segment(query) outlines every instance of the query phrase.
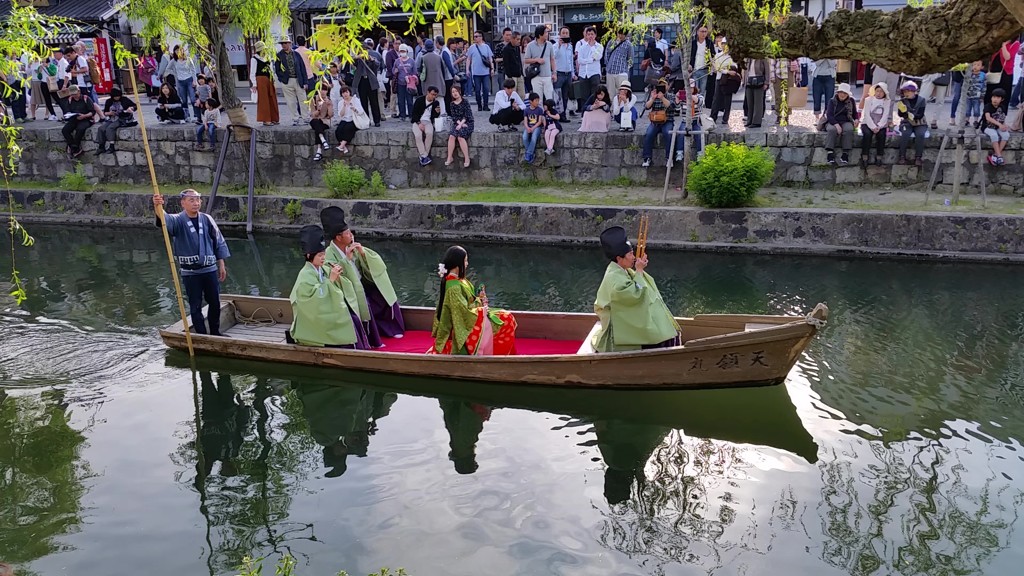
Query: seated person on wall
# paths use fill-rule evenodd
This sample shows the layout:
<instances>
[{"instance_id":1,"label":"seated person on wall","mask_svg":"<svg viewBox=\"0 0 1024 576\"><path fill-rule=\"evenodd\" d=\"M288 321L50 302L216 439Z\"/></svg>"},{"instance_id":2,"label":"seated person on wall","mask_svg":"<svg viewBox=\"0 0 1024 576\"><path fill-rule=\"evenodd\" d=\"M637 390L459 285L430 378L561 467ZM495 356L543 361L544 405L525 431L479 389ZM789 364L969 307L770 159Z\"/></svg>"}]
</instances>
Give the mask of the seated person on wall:
<instances>
[{"instance_id":1,"label":"seated person on wall","mask_svg":"<svg viewBox=\"0 0 1024 576\"><path fill-rule=\"evenodd\" d=\"M435 342L427 354L468 355L515 355L515 317L509 311L489 309L487 297L483 285L477 291L467 279L468 255L464 248L452 245L446 252L437 269L441 284L432 331Z\"/></svg>"},{"instance_id":2,"label":"seated person on wall","mask_svg":"<svg viewBox=\"0 0 1024 576\"><path fill-rule=\"evenodd\" d=\"M591 343L594 352L616 352L676 346L680 344L679 326L663 300L653 278L645 272L648 262L646 254L641 258L637 259L624 229L618 226L607 228L599 237L604 254L612 261L607 267L595 301L594 308L600 322L600 328L593 336Z\"/></svg>"},{"instance_id":3,"label":"seated person on wall","mask_svg":"<svg viewBox=\"0 0 1024 576\"><path fill-rule=\"evenodd\" d=\"M81 156L84 152L81 147L81 143L88 128L92 126L94 120L97 116L97 110L92 101L84 97L76 84L68 87L69 93L64 115L65 125L61 130L67 145L67 153L70 159Z\"/></svg>"},{"instance_id":4,"label":"seated person on wall","mask_svg":"<svg viewBox=\"0 0 1024 576\"><path fill-rule=\"evenodd\" d=\"M321 222L331 241L327 251L327 262L342 266L344 276L352 285L360 317L372 348L382 347L381 336L401 338L405 331L403 315L385 265L378 253L355 241L353 233L345 221L345 213L340 207L331 206L320 211Z\"/></svg>"},{"instance_id":5,"label":"seated person on wall","mask_svg":"<svg viewBox=\"0 0 1024 576\"><path fill-rule=\"evenodd\" d=\"M98 146L98 154L108 153L113 154L115 150L115 143L117 139L117 129L123 127L129 127L137 125L134 115L137 109L135 103L122 95L121 89L115 87L110 90L110 96L105 103L102 114L103 120L97 128L96 139Z\"/></svg>"},{"instance_id":6,"label":"seated person on wall","mask_svg":"<svg viewBox=\"0 0 1024 576\"><path fill-rule=\"evenodd\" d=\"M318 226L310 225L300 229L300 245L306 261L296 280L290 295L290 301L293 312L293 322L286 336L289 343L300 345L356 349L359 342L357 329L358 319L348 306L343 292L336 283L343 273L340 266L325 265L325 246L322 229Z\"/></svg>"},{"instance_id":7,"label":"seated person on wall","mask_svg":"<svg viewBox=\"0 0 1024 576\"><path fill-rule=\"evenodd\" d=\"M494 110L489 119L491 124L498 125L498 132L515 131L518 125L523 122L525 105L522 98L516 91L516 81L510 78L505 80L503 87L495 96L494 105Z\"/></svg>"}]
</instances>

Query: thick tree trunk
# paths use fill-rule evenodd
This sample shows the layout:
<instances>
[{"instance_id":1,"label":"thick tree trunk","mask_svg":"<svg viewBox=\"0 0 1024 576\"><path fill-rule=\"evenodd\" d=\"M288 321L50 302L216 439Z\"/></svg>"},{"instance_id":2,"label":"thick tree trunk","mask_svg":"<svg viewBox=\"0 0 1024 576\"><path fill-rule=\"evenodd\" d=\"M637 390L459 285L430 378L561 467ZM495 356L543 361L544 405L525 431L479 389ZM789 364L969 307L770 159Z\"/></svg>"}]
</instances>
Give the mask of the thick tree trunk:
<instances>
[{"instance_id":1,"label":"thick tree trunk","mask_svg":"<svg viewBox=\"0 0 1024 576\"><path fill-rule=\"evenodd\" d=\"M1000 0L1003 5L1020 24L1022 26L1024 26L1024 3L1019 0Z\"/></svg>"},{"instance_id":2,"label":"thick tree trunk","mask_svg":"<svg viewBox=\"0 0 1024 576\"><path fill-rule=\"evenodd\" d=\"M223 110L227 113L229 123L238 126L249 126L249 121L241 102L237 96L234 71L231 65L224 38L224 32L219 23L219 11L216 0L202 0L201 7L201 24L206 34L210 44L210 48L216 62L214 73L216 77Z\"/></svg>"},{"instance_id":3,"label":"thick tree trunk","mask_svg":"<svg viewBox=\"0 0 1024 576\"><path fill-rule=\"evenodd\" d=\"M908 7L892 12L869 10L832 12L820 25L805 17L792 15L777 27L751 20L743 8L742 0L707 0L718 30L725 33L735 57L768 56L765 36L780 43L783 56L793 58L801 56L858 60L880 65L887 69L917 74L945 71L958 64L978 59L987 60L999 49L1003 41L1013 38L1023 29L1024 3L1020 0L954 0L924 9Z\"/></svg>"}]
</instances>

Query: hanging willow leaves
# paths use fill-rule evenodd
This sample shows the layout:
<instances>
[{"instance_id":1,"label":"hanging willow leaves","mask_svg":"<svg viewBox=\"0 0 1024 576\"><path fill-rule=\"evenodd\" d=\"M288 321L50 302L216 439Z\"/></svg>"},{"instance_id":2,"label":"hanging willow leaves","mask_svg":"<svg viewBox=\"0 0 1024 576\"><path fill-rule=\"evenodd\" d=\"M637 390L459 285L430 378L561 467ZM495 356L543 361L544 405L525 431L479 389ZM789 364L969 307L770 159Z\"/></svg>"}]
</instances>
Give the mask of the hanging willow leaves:
<instances>
[{"instance_id":1,"label":"hanging willow leaves","mask_svg":"<svg viewBox=\"0 0 1024 576\"><path fill-rule=\"evenodd\" d=\"M34 245L34 239L16 218L16 207L10 187L10 180L16 173L22 150L19 143L21 128L12 124L4 105L0 104L0 168L7 196L8 222L11 256L11 282L13 287L10 294L19 305L28 297L16 266L15 251L18 244L28 247ZM32 6L21 6L12 2L11 10L0 23L0 54L20 56L25 55L42 60L49 56L50 52L43 40L66 23L63 19L41 15ZM19 78L22 82L4 86L4 98L8 97L17 92L26 90L29 80L23 77L20 68L21 63L19 59L0 58L0 78Z\"/></svg>"}]
</instances>

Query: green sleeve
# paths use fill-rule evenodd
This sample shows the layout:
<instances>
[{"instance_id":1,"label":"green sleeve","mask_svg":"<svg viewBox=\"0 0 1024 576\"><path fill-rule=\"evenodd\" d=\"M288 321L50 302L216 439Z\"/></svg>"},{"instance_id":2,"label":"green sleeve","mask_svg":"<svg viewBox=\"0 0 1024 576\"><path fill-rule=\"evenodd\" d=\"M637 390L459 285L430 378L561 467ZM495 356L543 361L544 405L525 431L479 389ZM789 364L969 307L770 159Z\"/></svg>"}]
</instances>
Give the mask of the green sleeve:
<instances>
[{"instance_id":1,"label":"green sleeve","mask_svg":"<svg viewBox=\"0 0 1024 576\"><path fill-rule=\"evenodd\" d=\"M442 350L449 336L453 339L453 353L464 353L465 343L478 320L479 314L475 308L470 308L470 302L465 293L463 281L449 280L445 286L445 295L442 306L441 319L435 320L433 332L435 339L435 350Z\"/></svg>"},{"instance_id":2,"label":"green sleeve","mask_svg":"<svg viewBox=\"0 0 1024 576\"><path fill-rule=\"evenodd\" d=\"M346 294L346 300L364 322L369 321L370 314L365 294L358 271L352 261L340 255L339 251L334 245L330 245L326 251L325 262L341 266L343 270L343 275L339 280L339 285Z\"/></svg>"},{"instance_id":3,"label":"green sleeve","mask_svg":"<svg viewBox=\"0 0 1024 576\"><path fill-rule=\"evenodd\" d=\"M385 263L379 255L374 251L364 247L362 255L357 256L357 262L363 275L368 278L374 283L389 306L393 306L397 300L397 296L390 280Z\"/></svg>"}]
</instances>

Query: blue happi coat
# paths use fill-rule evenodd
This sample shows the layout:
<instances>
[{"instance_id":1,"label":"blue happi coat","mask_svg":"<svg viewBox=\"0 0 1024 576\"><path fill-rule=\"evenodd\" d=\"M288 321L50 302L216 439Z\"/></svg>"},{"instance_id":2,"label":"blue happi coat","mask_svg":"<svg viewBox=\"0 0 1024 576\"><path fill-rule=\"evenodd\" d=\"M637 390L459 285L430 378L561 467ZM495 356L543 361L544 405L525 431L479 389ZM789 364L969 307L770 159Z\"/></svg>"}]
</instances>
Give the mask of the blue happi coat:
<instances>
[{"instance_id":1,"label":"blue happi coat","mask_svg":"<svg viewBox=\"0 0 1024 576\"><path fill-rule=\"evenodd\" d=\"M183 276L204 274L217 271L217 261L230 257L230 252L223 236L212 217L204 213L199 213L198 219L199 225L198 231L185 211L175 214L165 213L165 220L172 244L174 254L179 264Z\"/></svg>"}]
</instances>

